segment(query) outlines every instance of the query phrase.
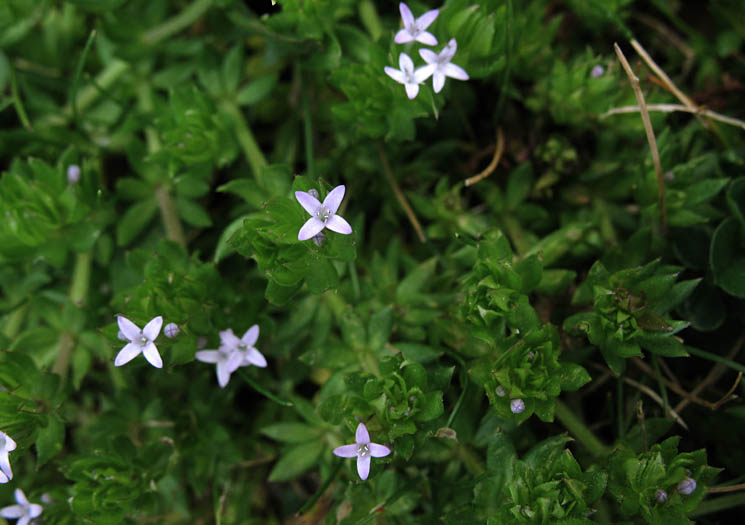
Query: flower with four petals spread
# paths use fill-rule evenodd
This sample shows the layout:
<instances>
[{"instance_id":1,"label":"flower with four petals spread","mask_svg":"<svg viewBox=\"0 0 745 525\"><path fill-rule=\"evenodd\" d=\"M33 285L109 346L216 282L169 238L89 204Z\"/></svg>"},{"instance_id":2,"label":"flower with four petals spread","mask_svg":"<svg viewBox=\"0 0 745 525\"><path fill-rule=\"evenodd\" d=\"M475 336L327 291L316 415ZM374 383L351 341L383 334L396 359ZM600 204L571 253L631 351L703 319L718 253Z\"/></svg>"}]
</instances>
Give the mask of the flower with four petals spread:
<instances>
[{"instance_id":1,"label":"flower with four petals spread","mask_svg":"<svg viewBox=\"0 0 745 525\"><path fill-rule=\"evenodd\" d=\"M370 442L369 432L363 423L359 423L357 428L355 437L356 443L342 446L336 448L332 451L336 456L348 458L353 457L357 457L357 470L359 475L362 480L366 480L369 474L370 468L371 457L384 457L392 453L389 448L379 444Z\"/></svg>"},{"instance_id":2,"label":"flower with four petals spread","mask_svg":"<svg viewBox=\"0 0 745 525\"><path fill-rule=\"evenodd\" d=\"M6 434L0 431L0 483L6 483L13 478L13 475L9 460L9 452L10 452L16 449L16 442Z\"/></svg>"},{"instance_id":3,"label":"flower with four petals spread","mask_svg":"<svg viewBox=\"0 0 745 525\"><path fill-rule=\"evenodd\" d=\"M231 374L240 367L252 365L263 368L267 366L266 358L254 347L259 335L259 325L254 325L239 339L230 328L220 332L221 344L218 350L206 350L197 352L195 356L198 361L216 364L216 371L219 385L222 389L228 384Z\"/></svg>"},{"instance_id":4,"label":"flower with four petals spread","mask_svg":"<svg viewBox=\"0 0 745 525\"><path fill-rule=\"evenodd\" d=\"M21 489L15 489L14 493L17 504L0 509L0 516L7 519L18 519L15 525L28 525L31 519L38 517L42 512L42 505L30 503Z\"/></svg>"},{"instance_id":5,"label":"flower with four petals spread","mask_svg":"<svg viewBox=\"0 0 745 525\"><path fill-rule=\"evenodd\" d=\"M430 33L426 31L427 27L436 19L439 13L438 9L428 11L418 18L415 19L411 11L405 3L401 2L399 6L404 28L398 31L393 40L399 44L415 41L428 45L437 45L437 39Z\"/></svg>"},{"instance_id":6,"label":"flower with four petals spread","mask_svg":"<svg viewBox=\"0 0 745 525\"><path fill-rule=\"evenodd\" d=\"M116 356L114 366L121 366L129 362L142 352L146 359L153 367L162 368L163 364L160 355L154 342L160 332L163 322L162 316L158 316L149 321L142 330L129 320L122 316L118 316L117 321L121 333L128 342Z\"/></svg>"},{"instance_id":7,"label":"flower with four petals spread","mask_svg":"<svg viewBox=\"0 0 745 525\"><path fill-rule=\"evenodd\" d=\"M433 86L435 93L439 93L443 88L446 77L462 80L468 80L469 77L466 71L461 67L451 63L451 61L457 49L457 42L453 37L438 55L429 49L420 49L419 54L429 65L419 68L433 77Z\"/></svg>"},{"instance_id":8,"label":"flower with four petals spread","mask_svg":"<svg viewBox=\"0 0 745 525\"><path fill-rule=\"evenodd\" d=\"M343 199L345 192L345 186L341 185L332 189L328 194L322 203L315 197L309 193L302 191L296 191L295 196L297 200L301 205L311 216L299 231L298 236L298 240L303 241L312 238L318 234L325 228L327 228L338 233L347 235L352 233L352 229L348 222L336 213Z\"/></svg>"},{"instance_id":9,"label":"flower with four petals spread","mask_svg":"<svg viewBox=\"0 0 745 525\"><path fill-rule=\"evenodd\" d=\"M414 64L411 58L405 53L400 53L399 62L400 71L389 66L385 66L384 70L386 74L396 81L404 85L409 99L415 98L419 91L419 85L433 73L434 68L426 66L414 69Z\"/></svg>"}]
</instances>

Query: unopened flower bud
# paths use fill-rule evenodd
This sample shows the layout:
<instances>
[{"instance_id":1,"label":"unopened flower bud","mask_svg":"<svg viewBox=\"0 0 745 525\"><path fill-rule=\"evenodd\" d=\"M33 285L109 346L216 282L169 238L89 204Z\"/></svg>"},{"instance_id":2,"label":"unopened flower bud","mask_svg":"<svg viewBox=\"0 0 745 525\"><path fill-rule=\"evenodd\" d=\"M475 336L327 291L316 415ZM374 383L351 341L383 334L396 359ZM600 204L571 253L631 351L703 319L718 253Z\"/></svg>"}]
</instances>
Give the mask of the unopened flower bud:
<instances>
[{"instance_id":1,"label":"unopened flower bud","mask_svg":"<svg viewBox=\"0 0 745 525\"><path fill-rule=\"evenodd\" d=\"M666 491L662 489L658 489L655 493L655 498L657 502L661 504L665 503L668 499L668 495Z\"/></svg>"},{"instance_id":2,"label":"unopened flower bud","mask_svg":"<svg viewBox=\"0 0 745 525\"><path fill-rule=\"evenodd\" d=\"M512 413L517 414L522 413L525 409L525 404L523 400L519 398L511 400L510 404L510 408L512 412Z\"/></svg>"},{"instance_id":3,"label":"unopened flower bud","mask_svg":"<svg viewBox=\"0 0 745 525\"><path fill-rule=\"evenodd\" d=\"M309 189L307 193L308 193L315 198L318 199L320 198L319 193L316 189Z\"/></svg>"},{"instance_id":4,"label":"unopened flower bud","mask_svg":"<svg viewBox=\"0 0 745 525\"><path fill-rule=\"evenodd\" d=\"M174 338L179 335L180 331L179 326L174 323L170 323L165 326L164 331L165 336L169 338Z\"/></svg>"},{"instance_id":5,"label":"unopened flower bud","mask_svg":"<svg viewBox=\"0 0 745 525\"><path fill-rule=\"evenodd\" d=\"M591 77L593 78L597 78L603 75L605 71L604 67L601 65L596 65L592 68L591 73Z\"/></svg>"},{"instance_id":6,"label":"unopened flower bud","mask_svg":"<svg viewBox=\"0 0 745 525\"><path fill-rule=\"evenodd\" d=\"M68 166L66 174L67 178L69 184L75 184L79 182L81 173L80 166L73 164Z\"/></svg>"},{"instance_id":7,"label":"unopened flower bud","mask_svg":"<svg viewBox=\"0 0 745 525\"><path fill-rule=\"evenodd\" d=\"M696 481L692 478L686 477L679 483L677 487L677 491L681 494L685 495L689 495L693 493L696 489L697 485Z\"/></svg>"},{"instance_id":8,"label":"unopened flower bud","mask_svg":"<svg viewBox=\"0 0 745 525\"><path fill-rule=\"evenodd\" d=\"M496 395L500 397L504 397L506 394L505 390L502 386L498 386L495 391Z\"/></svg>"}]
</instances>

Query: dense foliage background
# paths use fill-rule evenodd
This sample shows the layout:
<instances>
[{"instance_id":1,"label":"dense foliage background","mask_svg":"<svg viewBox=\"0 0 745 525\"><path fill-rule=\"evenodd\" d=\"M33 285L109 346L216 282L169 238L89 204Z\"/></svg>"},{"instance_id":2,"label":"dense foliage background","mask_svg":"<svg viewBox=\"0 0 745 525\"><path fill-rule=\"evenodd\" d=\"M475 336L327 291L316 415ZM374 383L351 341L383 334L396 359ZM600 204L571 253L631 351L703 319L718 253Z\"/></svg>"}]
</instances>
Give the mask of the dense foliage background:
<instances>
[{"instance_id":1,"label":"dense foliage background","mask_svg":"<svg viewBox=\"0 0 745 525\"><path fill-rule=\"evenodd\" d=\"M469 81L449 79L438 94L428 79L413 100L383 69L398 66L401 51L421 66L420 43L394 44L401 22L397 3L366 0L291 0L272 2L229 0L2 0L0 15L0 429L19 444L9 455L15 477L0 487L0 506L12 505L16 487L43 507L43 523L532 523L739 523L743 518L745 408L741 401L745 323L745 123L745 4L739 1L509 0L410 2L414 16L440 8L431 30L440 44L458 40L453 62L468 71ZM240 336L255 323L268 368L241 367L222 390L213 366L194 360L198 349L216 349L227 327ZM293 193L316 189L322 198L338 184L347 187L340 213L354 228L350 236L327 231L320 242L296 240L307 217ZM113 365L121 346L116 314L142 326L158 315L181 332L155 340L166 366L154 369L141 356L121 368ZM373 460L369 479L360 481L354 462L333 456L333 448L352 442L358 422L394 453ZM607 112L639 103L613 49L616 41L631 64L647 105L661 163L656 168L639 108Z\"/></svg>"}]
</instances>

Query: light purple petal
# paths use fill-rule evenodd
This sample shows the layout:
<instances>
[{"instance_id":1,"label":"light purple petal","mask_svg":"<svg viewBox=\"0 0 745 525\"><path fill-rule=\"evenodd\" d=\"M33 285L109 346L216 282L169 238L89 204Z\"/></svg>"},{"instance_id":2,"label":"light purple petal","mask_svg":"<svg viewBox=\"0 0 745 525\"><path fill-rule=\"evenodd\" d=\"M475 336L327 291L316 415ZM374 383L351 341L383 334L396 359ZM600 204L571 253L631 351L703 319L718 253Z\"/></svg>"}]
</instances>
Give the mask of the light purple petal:
<instances>
[{"instance_id":1,"label":"light purple petal","mask_svg":"<svg viewBox=\"0 0 745 525\"><path fill-rule=\"evenodd\" d=\"M42 506L38 504L31 504L29 507L29 517L31 518L35 518L39 516L42 512Z\"/></svg>"},{"instance_id":2,"label":"light purple petal","mask_svg":"<svg viewBox=\"0 0 745 525\"><path fill-rule=\"evenodd\" d=\"M229 347L227 348L233 349L237 348L241 341L233 332L231 328L223 331L222 330L219 334L221 341L222 346Z\"/></svg>"},{"instance_id":3,"label":"light purple petal","mask_svg":"<svg viewBox=\"0 0 745 525\"><path fill-rule=\"evenodd\" d=\"M7 479L6 482L12 479L13 475L7 451L0 451L0 472L2 472Z\"/></svg>"},{"instance_id":4,"label":"light purple petal","mask_svg":"<svg viewBox=\"0 0 745 525\"><path fill-rule=\"evenodd\" d=\"M248 329L245 333L241 339L244 344L249 347L253 347L258 339L260 330L259 325L255 324Z\"/></svg>"},{"instance_id":5,"label":"light purple petal","mask_svg":"<svg viewBox=\"0 0 745 525\"><path fill-rule=\"evenodd\" d=\"M366 427L363 423L359 423L359 424L356 430L356 436L355 436L357 444L366 444L370 443L370 439L368 431Z\"/></svg>"},{"instance_id":6,"label":"light purple petal","mask_svg":"<svg viewBox=\"0 0 745 525\"><path fill-rule=\"evenodd\" d=\"M415 20L411 11L405 3L401 2L399 5L399 8L404 26L409 27Z\"/></svg>"},{"instance_id":7,"label":"light purple petal","mask_svg":"<svg viewBox=\"0 0 745 525\"><path fill-rule=\"evenodd\" d=\"M399 57L399 66L401 71L405 73L405 72L414 70L414 64L411 58L405 53L401 53Z\"/></svg>"},{"instance_id":8,"label":"light purple petal","mask_svg":"<svg viewBox=\"0 0 745 525\"><path fill-rule=\"evenodd\" d=\"M16 442L8 435L2 432L0 432L0 437L3 437L5 440L5 450L8 451L12 451L16 449Z\"/></svg>"},{"instance_id":9,"label":"light purple petal","mask_svg":"<svg viewBox=\"0 0 745 525\"><path fill-rule=\"evenodd\" d=\"M303 226L300 230L298 234L298 240L303 241L312 238L324 229L325 225L323 222L315 217L311 217Z\"/></svg>"},{"instance_id":10,"label":"light purple petal","mask_svg":"<svg viewBox=\"0 0 745 525\"><path fill-rule=\"evenodd\" d=\"M394 42L398 44L408 43L414 40L414 38L408 30L409 29L400 29L396 34L394 38Z\"/></svg>"},{"instance_id":11,"label":"light purple petal","mask_svg":"<svg viewBox=\"0 0 745 525\"><path fill-rule=\"evenodd\" d=\"M391 450L387 447L376 443L370 443L369 445L370 455L373 457L384 457L390 454Z\"/></svg>"},{"instance_id":12,"label":"light purple petal","mask_svg":"<svg viewBox=\"0 0 745 525\"><path fill-rule=\"evenodd\" d=\"M13 505L0 509L0 517L12 519L19 518L25 515L25 509L20 505Z\"/></svg>"},{"instance_id":13,"label":"light purple petal","mask_svg":"<svg viewBox=\"0 0 745 525\"><path fill-rule=\"evenodd\" d=\"M29 525L30 521L30 516L24 514L16 523L15 525Z\"/></svg>"},{"instance_id":14,"label":"light purple petal","mask_svg":"<svg viewBox=\"0 0 745 525\"><path fill-rule=\"evenodd\" d=\"M207 363L216 363L220 360L221 352L214 350L205 350L196 352L195 357L199 361Z\"/></svg>"},{"instance_id":15,"label":"light purple petal","mask_svg":"<svg viewBox=\"0 0 745 525\"><path fill-rule=\"evenodd\" d=\"M384 70L387 75L397 82L402 84L405 83L405 79L403 73L396 69L389 66L385 66Z\"/></svg>"},{"instance_id":16,"label":"light purple petal","mask_svg":"<svg viewBox=\"0 0 745 525\"><path fill-rule=\"evenodd\" d=\"M437 45L437 40L434 35L425 31L417 35L416 40L417 41L426 45L433 46Z\"/></svg>"},{"instance_id":17,"label":"light purple petal","mask_svg":"<svg viewBox=\"0 0 745 525\"><path fill-rule=\"evenodd\" d=\"M162 316L157 316L147 323L143 329L142 332L150 341L154 341L158 336L160 332L163 322Z\"/></svg>"},{"instance_id":18,"label":"light purple petal","mask_svg":"<svg viewBox=\"0 0 745 525\"><path fill-rule=\"evenodd\" d=\"M345 194L345 185L339 185L332 189L329 193L324 200L323 205L325 207L333 214L337 212Z\"/></svg>"},{"instance_id":19,"label":"light purple petal","mask_svg":"<svg viewBox=\"0 0 745 525\"><path fill-rule=\"evenodd\" d=\"M162 368L163 364L161 357L159 353L155 344L151 342L143 349L143 354L147 361L153 366L157 368Z\"/></svg>"},{"instance_id":20,"label":"light purple petal","mask_svg":"<svg viewBox=\"0 0 745 525\"><path fill-rule=\"evenodd\" d=\"M303 191L296 191L295 196L297 200L306 211L311 215L315 215L317 211L321 204L315 197L308 193Z\"/></svg>"},{"instance_id":21,"label":"light purple petal","mask_svg":"<svg viewBox=\"0 0 745 525\"><path fill-rule=\"evenodd\" d=\"M9 479L1 470L0 473L0 484L8 483Z\"/></svg>"},{"instance_id":22,"label":"light purple petal","mask_svg":"<svg viewBox=\"0 0 745 525\"><path fill-rule=\"evenodd\" d=\"M444 71L443 71L446 76L460 80L468 80L469 77L466 71L462 68L454 64L450 63L444 66Z\"/></svg>"},{"instance_id":23,"label":"light purple petal","mask_svg":"<svg viewBox=\"0 0 745 525\"><path fill-rule=\"evenodd\" d=\"M333 454L337 456L342 457L349 458L357 456L357 444L349 444L351 445L346 445L338 447L333 450Z\"/></svg>"},{"instance_id":24,"label":"light purple petal","mask_svg":"<svg viewBox=\"0 0 745 525\"><path fill-rule=\"evenodd\" d=\"M433 75L433 88L435 93L439 93L442 89L444 85L445 81L445 75L438 70Z\"/></svg>"},{"instance_id":25,"label":"light purple petal","mask_svg":"<svg viewBox=\"0 0 745 525\"><path fill-rule=\"evenodd\" d=\"M118 367L123 365L127 363L133 359L141 353L142 347L137 344L133 343L129 343L123 347L117 355L115 359L114 365Z\"/></svg>"},{"instance_id":26,"label":"light purple petal","mask_svg":"<svg viewBox=\"0 0 745 525\"><path fill-rule=\"evenodd\" d=\"M347 235L352 233L352 229L348 222L339 215L334 215L330 217L326 224L327 228L338 233Z\"/></svg>"},{"instance_id":27,"label":"light purple petal","mask_svg":"<svg viewBox=\"0 0 745 525\"><path fill-rule=\"evenodd\" d=\"M437 63L438 55L432 51L428 49L420 49L419 52L420 56L429 64Z\"/></svg>"},{"instance_id":28,"label":"light purple petal","mask_svg":"<svg viewBox=\"0 0 745 525\"><path fill-rule=\"evenodd\" d=\"M426 12L418 18L416 22L418 27L423 30L427 28L428 26L432 24L437 17L439 13L439 9L435 9Z\"/></svg>"},{"instance_id":29,"label":"light purple petal","mask_svg":"<svg viewBox=\"0 0 745 525\"><path fill-rule=\"evenodd\" d=\"M362 480L366 480L369 474L370 468L371 456L359 456L357 459L357 470L359 475Z\"/></svg>"},{"instance_id":30,"label":"light purple petal","mask_svg":"<svg viewBox=\"0 0 745 525\"><path fill-rule=\"evenodd\" d=\"M417 69L414 73L414 79L420 83L426 80L430 76L436 72L437 68L437 64L428 64Z\"/></svg>"},{"instance_id":31,"label":"light purple petal","mask_svg":"<svg viewBox=\"0 0 745 525\"><path fill-rule=\"evenodd\" d=\"M28 505L28 501L23 491L22 490L17 488L14 492L14 496L17 503L21 505Z\"/></svg>"},{"instance_id":32,"label":"light purple petal","mask_svg":"<svg viewBox=\"0 0 745 525\"><path fill-rule=\"evenodd\" d=\"M255 366L263 368L267 366L266 358L255 348L251 348L246 351L245 356L245 362L249 363Z\"/></svg>"},{"instance_id":33,"label":"light purple petal","mask_svg":"<svg viewBox=\"0 0 745 525\"><path fill-rule=\"evenodd\" d=\"M240 367L244 365L244 352L238 351L231 352L226 359L225 357L222 361L231 373Z\"/></svg>"},{"instance_id":34,"label":"light purple petal","mask_svg":"<svg viewBox=\"0 0 745 525\"><path fill-rule=\"evenodd\" d=\"M417 95L419 91L419 86L420 85L416 84L407 83L406 85L405 83L405 88L407 95L409 99L414 99Z\"/></svg>"},{"instance_id":35,"label":"light purple petal","mask_svg":"<svg viewBox=\"0 0 745 525\"><path fill-rule=\"evenodd\" d=\"M217 363L216 371L219 385L222 389L228 384L232 371L230 370L226 361L221 361Z\"/></svg>"},{"instance_id":36,"label":"light purple petal","mask_svg":"<svg viewBox=\"0 0 745 525\"><path fill-rule=\"evenodd\" d=\"M455 38L452 38L445 47L440 53L440 56L447 59L448 62L453 57L457 50L457 43Z\"/></svg>"},{"instance_id":37,"label":"light purple petal","mask_svg":"<svg viewBox=\"0 0 745 525\"><path fill-rule=\"evenodd\" d=\"M140 329L136 325L126 318L122 316L118 316L117 321L119 328L122 333L127 339L127 340L131 341L139 337L141 333Z\"/></svg>"}]
</instances>

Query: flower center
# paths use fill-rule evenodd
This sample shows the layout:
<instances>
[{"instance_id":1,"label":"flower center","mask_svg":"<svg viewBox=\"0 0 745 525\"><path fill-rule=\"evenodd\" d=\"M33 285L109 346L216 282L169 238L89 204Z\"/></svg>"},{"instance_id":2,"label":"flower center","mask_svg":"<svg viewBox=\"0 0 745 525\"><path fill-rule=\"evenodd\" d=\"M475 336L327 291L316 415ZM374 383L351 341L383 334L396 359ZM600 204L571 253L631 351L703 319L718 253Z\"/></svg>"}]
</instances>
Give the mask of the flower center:
<instances>
[{"instance_id":1,"label":"flower center","mask_svg":"<svg viewBox=\"0 0 745 525\"><path fill-rule=\"evenodd\" d=\"M360 457L366 457L370 455L369 447L368 444L358 444L357 451L357 455Z\"/></svg>"},{"instance_id":2,"label":"flower center","mask_svg":"<svg viewBox=\"0 0 745 525\"><path fill-rule=\"evenodd\" d=\"M134 342L143 347L147 345L149 341L147 337L143 334L141 333L137 339Z\"/></svg>"},{"instance_id":3,"label":"flower center","mask_svg":"<svg viewBox=\"0 0 745 525\"><path fill-rule=\"evenodd\" d=\"M316 217L323 222L326 223L330 218L333 214L328 208L322 205L321 205L318 209L316 213Z\"/></svg>"}]
</instances>

